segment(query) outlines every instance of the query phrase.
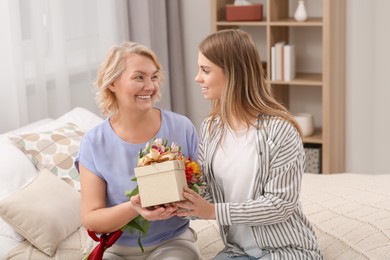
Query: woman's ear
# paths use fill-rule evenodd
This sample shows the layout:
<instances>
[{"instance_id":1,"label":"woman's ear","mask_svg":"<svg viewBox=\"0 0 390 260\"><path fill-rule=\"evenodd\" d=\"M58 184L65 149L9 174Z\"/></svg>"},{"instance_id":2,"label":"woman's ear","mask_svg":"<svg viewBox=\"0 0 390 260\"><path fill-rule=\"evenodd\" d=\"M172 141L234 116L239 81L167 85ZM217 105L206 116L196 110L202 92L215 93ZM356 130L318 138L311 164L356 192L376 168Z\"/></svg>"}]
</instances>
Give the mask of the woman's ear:
<instances>
[{"instance_id":1,"label":"woman's ear","mask_svg":"<svg viewBox=\"0 0 390 260\"><path fill-rule=\"evenodd\" d=\"M112 83L107 87L113 92L115 92L115 87L114 83Z\"/></svg>"}]
</instances>

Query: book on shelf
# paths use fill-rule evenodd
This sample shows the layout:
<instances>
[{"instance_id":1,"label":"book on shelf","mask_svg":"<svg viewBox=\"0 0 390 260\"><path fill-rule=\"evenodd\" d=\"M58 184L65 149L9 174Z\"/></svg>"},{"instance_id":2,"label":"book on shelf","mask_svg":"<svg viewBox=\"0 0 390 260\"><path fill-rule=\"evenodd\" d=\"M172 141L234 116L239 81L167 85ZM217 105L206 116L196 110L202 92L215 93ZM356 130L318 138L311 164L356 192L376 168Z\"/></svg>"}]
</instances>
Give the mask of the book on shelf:
<instances>
[{"instance_id":1,"label":"book on shelf","mask_svg":"<svg viewBox=\"0 0 390 260\"><path fill-rule=\"evenodd\" d=\"M276 70L275 74L276 74L275 80L283 80L283 48L285 44L284 40L279 42L275 43L275 60Z\"/></svg>"},{"instance_id":2,"label":"book on shelf","mask_svg":"<svg viewBox=\"0 0 390 260\"><path fill-rule=\"evenodd\" d=\"M293 44L287 44L283 41L275 43L271 48L271 80L284 81L289 81L294 79L296 74L295 48Z\"/></svg>"},{"instance_id":3,"label":"book on shelf","mask_svg":"<svg viewBox=\"0 0 390 260\"><path fill-rule=\"evenodd\" d=\"M272 46L271 49L271 80L276 80L276 53L275 46Z\"/></svg>"},{"instance_id":4,"label":"book on shelf","mask_svg":"<svg viewBox=\"0 0 390 260\"><path fill-rule=\"evenodd\" d=\"M287 44L283 46L283 75L282 79L285 81L289 81L294 79L295 77L295 48L293 44Z\"/></svg>"}]
</instances>

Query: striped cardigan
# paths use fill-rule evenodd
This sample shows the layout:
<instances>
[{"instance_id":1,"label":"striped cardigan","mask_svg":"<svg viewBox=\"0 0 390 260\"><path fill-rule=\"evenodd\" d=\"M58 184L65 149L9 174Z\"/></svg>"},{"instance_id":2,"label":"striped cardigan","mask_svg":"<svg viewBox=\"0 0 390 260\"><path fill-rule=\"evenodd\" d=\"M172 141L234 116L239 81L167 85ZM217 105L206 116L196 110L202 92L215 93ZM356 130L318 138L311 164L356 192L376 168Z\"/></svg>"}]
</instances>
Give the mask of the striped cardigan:
<instances>
[{"instance_id":1,"label":"striped cardigan","mask_svg":"<svg viewBox=\"0 0 390 260\"><path fill-rule=\"evenodd\" d=\"M305 156L301 138L295 127L288 122L275 117L265 116L259 116L258 121L257 139L254 143L257 147L259 164L259 168L256 173L254 192L254 198L240 203L231 203L225 202L223 192L216 182L212 167L213 156L222 136L223 129L218 126L219 118L213 121L209 118L202 123L201 130L201 139L199 147L199 162L205 175L208 185L204 195L207 200L215 204L216 214L216 220L219 225L222 239L225 245L224 251L232 256L246 255L238 245L227 243L227 235L230 225L251 225L256 242L261 248L269 251L273 259L322 259L313 228L303 213L299 199L301 184L304 168ZM211 123L211 132L208 131Z\"/></svg>"}]
</instances>

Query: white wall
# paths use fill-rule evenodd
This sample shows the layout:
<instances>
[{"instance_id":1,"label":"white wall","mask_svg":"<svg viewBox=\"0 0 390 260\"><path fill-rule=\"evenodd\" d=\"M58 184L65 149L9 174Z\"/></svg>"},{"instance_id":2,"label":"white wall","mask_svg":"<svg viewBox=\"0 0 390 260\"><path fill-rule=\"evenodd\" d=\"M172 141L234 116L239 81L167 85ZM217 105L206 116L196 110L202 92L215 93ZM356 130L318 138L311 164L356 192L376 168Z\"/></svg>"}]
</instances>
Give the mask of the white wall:
<instances>
[{"instance_id":1,"label":"white wall","mask_svg":"<svg viewBox=\"0 0 390 260\"><path fill-rule=\"evenodd\" d=\"M374 28L374 44L373 49L375 50L374 57L374 64L373 101L374 101L372 114L373 118L373 127L372 125L374 139L372 151L374 151L373 168L375 172L390 172L390 151L389 153L390 145L390 83L389 79L390 69L390 17L388 12L390 9L390 1L386 0L376 0L373 16L374 23L372 28ZM361 14L364 15L364 9ZM366 88L370 86L363 86Z\"/></svg>"},{"instance_id":2,"label":"white wall","mask_svg":"<svg viewBox=\"0 0 390 260\"><path fill-rule=\"evenodd\" d=\"M186 0L181 2L181 13L183 24L182 24L184 48L185 72L186 76L187 100L189 115L188 115L198 129L203 119L207 116L210 109L210 103L204 100L199 84L194 81L195 75L196 77L198 66L197 68L198 45L202 39L206 37L211 31L210 6L210 0Z\"/></svg>"},{"instance_id":3,"label":"white wall","mask_svg":"<svg viewBox=\"0 0 390 260\"><path fill-rule=\"evenodd\" d=\"M386 15L390 7L390 0L347 0L347 6L346 19L347 23L346 48L346 153L346 172L371 173L390 173L390 154L389 150L390 146L390 91L388 76L390 72L390 16ZM194 80L197 69L197 44L211 31L210 8L210 0L187 0L181 2L184 21L183 25L187 91L188 95L189 116L198 129L203 118L208 113L209 103L204 100L198 85Z\"/></svg>"},{"instance_id":4,"label":"white wall","mask_svg":"<svg viewBox=\"0 0 390 260\"><path fill-rule=\"evenodd\" d=\"M390 91L388 77L390 73L390 28L390 18L387 13L390 8L390 0L373 0L369 1L359 0L347 0L347 50L346 61L347 65L346 108L347 127L346 148L347 170L357 172L372 172L377 173L390 172L389 156L390 136L390 118L388 114L390 110Z\"/></svg>"}]
</instances>

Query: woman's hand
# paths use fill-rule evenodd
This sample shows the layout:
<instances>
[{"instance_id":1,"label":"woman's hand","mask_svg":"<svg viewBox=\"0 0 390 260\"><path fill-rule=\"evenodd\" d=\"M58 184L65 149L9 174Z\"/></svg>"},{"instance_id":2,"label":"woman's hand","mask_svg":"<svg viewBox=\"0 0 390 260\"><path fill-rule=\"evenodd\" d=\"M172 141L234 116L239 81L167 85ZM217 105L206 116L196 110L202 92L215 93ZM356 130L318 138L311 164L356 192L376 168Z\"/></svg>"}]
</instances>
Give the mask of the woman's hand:
<instances>
[{"instance_id":1,"label":"woman's hand","mask_svg":"<svg viewBox=\"0 0 390 260\"><path fill-rule=\"evenodd\" d=\"M166 204L163 206L157 206L145 208L142 208L140 199L140 195L139 194L130 198L131 203L133 207L138 213L140 215L144 218L149 221L164 220L176 215L177 206L174 204Z\"/></svg>"},{"instance_id":2,"label":"woman's hand","mask_svg":"<svg viewBox=\"0 0 390 260\"><path fill-rule=\"evenodd\" d=\"M192 216L197 217L203 219L215 219L215 209L214 204L208 202L202 197L194 191L189 188L184 188L183 196L187 199L186 201L178 202L176 204L178 208L176 215L180 217L185 217Z\"/></svg>"}]
</instances>

